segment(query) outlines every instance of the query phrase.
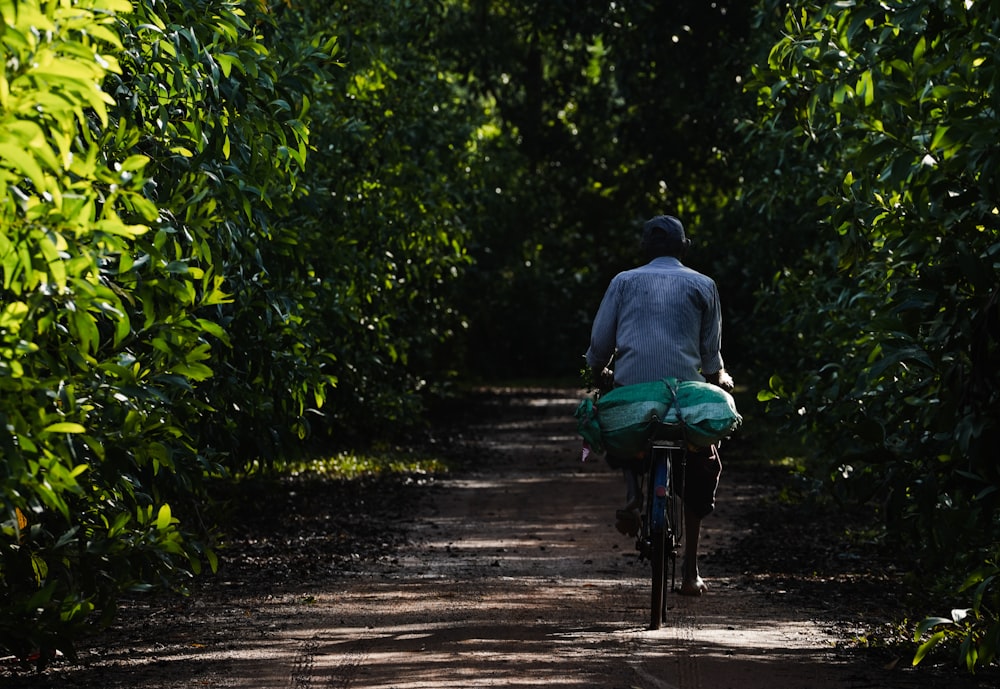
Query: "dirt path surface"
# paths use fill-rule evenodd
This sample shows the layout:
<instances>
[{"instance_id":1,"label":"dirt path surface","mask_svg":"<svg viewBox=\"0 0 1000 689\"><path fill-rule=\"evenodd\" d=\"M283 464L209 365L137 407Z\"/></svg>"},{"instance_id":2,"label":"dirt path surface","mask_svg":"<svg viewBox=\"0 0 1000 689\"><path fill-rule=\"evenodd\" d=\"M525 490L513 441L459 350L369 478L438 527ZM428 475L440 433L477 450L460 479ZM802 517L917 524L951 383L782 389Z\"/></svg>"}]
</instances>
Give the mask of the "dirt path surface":
<instances>
[{"instance_id":1,"label":"dirt path surface","mask_svg":"<svg viewBox=\"0 0 1000 689\"><path fill-rule=\"evenodd\" d=\"M320 547L308 562L328 560L329 574L317 568L273 584L274 562L260 567L265 580L255 580L253 567L222 572L219 581L184 602L132 604L118 628L81 654L81 663L56 665L41 676L6 674L0 687L152 688L237 687L278 689L351 688L587 687L661 689L819 689L988 686L986 682L908 669L908 662L843 649L856 608L837 604L843 590L790 590L779 572L763 576L753 570L754 511L772 488L739 467L737 459L726 459L717 512L705 522L702 570L712 590L699 600L669 594L669 622L663 630L647 632L648 564L639 561L630 540L616 533L611 520L623 493L620 477L598 460L582 463L571 415L581 396L576 391L538 390L496 394L465 435L479 461L443 480L403 519L407 537L389 554L344 573L350 558L333 559Z\"/></svg>"}]
</instances>

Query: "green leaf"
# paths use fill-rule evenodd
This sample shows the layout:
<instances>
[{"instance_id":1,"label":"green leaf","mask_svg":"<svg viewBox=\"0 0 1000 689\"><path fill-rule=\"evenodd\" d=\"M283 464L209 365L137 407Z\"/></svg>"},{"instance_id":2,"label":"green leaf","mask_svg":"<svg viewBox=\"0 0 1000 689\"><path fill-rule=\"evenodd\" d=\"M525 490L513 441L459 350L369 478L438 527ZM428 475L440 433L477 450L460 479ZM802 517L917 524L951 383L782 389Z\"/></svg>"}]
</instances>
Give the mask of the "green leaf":
<instances>
[{"instance_id":1,"label":"green leaf","mask_svg":"<svg viewBox=\"0 0 1000 689\"><path fill-rule=\"evenodd\" d=\"M127 314L123 312L117 318L115 324L115 332L114 345L116 348L130 336L132 332L130 319Z\"/></svg>"},{"instance_id":2,"label":"green leaf","mask_svg":"<svg viewBox=\"0 0 1000 689\"><path fill-rule=\"evenodd\" d=\"M48 426L43 429L43 432L54 433L77 434L86 432L86 428L79 423L69 422L58 422Z\"/></svg>"},{"instance_id":3,"label":"green leaf","mask_svg":"<svg viewBox=\"0 0 1000 689\"><path fill-rule=\"evenodd\" d=\"M183 376L191 380L200 381L207 379L213 376L213 370L206 365L199 363L182 363L176 365L171 368L172 373Z\"/></svg>"},{"instance_id":4,"label":"green leaf","mask_svg":"<svg viewBox=\"0 0 1000 689\"><path fill-rule=\"evenodd\" d=\"M100 336L95 319L89 312L78 309L71 314L71 320L75 326L76 334L79 339L80 345L80 352L85 355L96 350L100 343L99 340Z\"/></svg>"},{"instance_id":5,"label":"green leaf","mask_svg":"<svg viewBox=\"0 0 1000 689\"><path fill-rule=\"evenodd\" d=\"M112 539L118 536L132 520L131 515L123 512L118 514L108 529L108 537Z\"/></svg>"},{"instance_id":6,"label":"green leaf","mask_svg":"<svg viewBox=\"0 0 1000 689\"><path fill-rule=\"evenodd\" d=\"M934 627L943 624L952 624L953 622L952 618L936 617L927 617L918 624L913 637L914 641L919 641L923 635Z\"/></svg>"},{"instance_id":7,"label":"green leaf","mask_svg":"<svg viewBox=\"0 0 1000 689\"><path fill-rule=\"evenodd\" d=\"M866 107L870 106L874 103L875 97L875 89L871 72L867 70L861 74L855 89L859 96L861 96Z\"/></svg>"},{"instance_id":8,"label":"green leaf","mask_svg":"<svg viewBox=\"0 0 1000 689\"><path fill-rule=\"evenodd\" d=\"M949 125L941 125L936 127L930 146L931 151L949 147L951 143L948 137L949 132L951 128Z\"/></svg>"},{"instance_id":9,"label":"green leaf","mask_svg":"<svg viewBox=\"0 0 1000 689\"><path fill-rule=\"evenodd\" d=\"M37 586L42 586L48 576L48 566L46 562L42 557L35 553L31 553L31 562Z\"/></svg>"},{"instance_id":10,"label":"green leaf","mask_svg":"<svg viewBox=\"0 0 1000 689\"><path fill-rule=\"evenodd\" d=\"M53 549L60 550L70 543L73 542L80 527L77 525L72 527L62 534L53 546Z\"/></svg>"},{"instance_id":11,"label":"green leaf","mask_svg":"<svg viewBox=\"0 0 1000 689\"><path fill-rule=\"evenodd\" d=\"M937 632L924 643L919 646L913 658L912 665L915 666L919 664L933 648L945 638L944 632Z\"/></svg>"},{"instance_id":12,"label":"green leaf","mask_svg":"<svg viewBox=\"0 0 1000 689\"><path fill-rule=\"evenodd\" d=\"M28 305L24 302L20 301L12 301L7 304L0 313L0 328L7 329L14 333L18 332L25 317L28 313L29 309Z\"/></svg>"},{"instance_id":13,"label":"green leaf","mask_svg":"<svg viewBox=\"0 0 1000 689\"><path fill-rule=\"evenodd\" d=\"M228 345L229 343L229 337L225 329L216 322L201 318L198 318L196 322L205 332L217 338Z\"/></svg>"},{"instance_id":14,"label":"green leaf","mask_svg":"<svg viewBox=\"0 0 1000 689\"><path fill-rule=\"evenodd\" d=\"M996 565L984 565L973 571L959 588L959 592L963 592L976 585L987 580L992 580L993 576L1000 573Z\"/></svg>"},{"instance_id":15,"label":"green leaf","mask_svg":"<svg viewBox=\"0 0 1000 689\"><path fill-rule=\"evenodd\" d=\"M41 168L32 156L26 150L7 143L0 142L0 161L7 165L11 166L22 174L30 179L36 190L43 192L48 190L45 176Z\"/></svg>"},{"instance_id":16,"label":"green leaf","mask_svg":"<svg viewBox=\"0 0 1000 689\"><path fill-rule=\"evenodd\" d=\"M172 522L172 517L170 505L165 503L161 507L158 512L156 522L156 528L161 531L168 529Z\"/></svg>"},{"instance_id":17,"label":"green leaf","mask_svg":"<svg viewBox=\"0 0 1000 689\"><path fill-rule=\"evenodd\" d=\"M972 610L977 617L981 614L982 608L982 601L994 578L995 577L988 577L981 582L976 588L974 592Z\"/></svg>"},{"instance_id":18,"label":"green leaf","mask_svg":"<svg viewBox=\"0 0 1000 689\"><path fill-rule=\"evenodd\" d=\"M203 552L209 564L211 571L215 574L218 570L218 557L212 549L207 549Z\"/></svg>"}]
</instances>

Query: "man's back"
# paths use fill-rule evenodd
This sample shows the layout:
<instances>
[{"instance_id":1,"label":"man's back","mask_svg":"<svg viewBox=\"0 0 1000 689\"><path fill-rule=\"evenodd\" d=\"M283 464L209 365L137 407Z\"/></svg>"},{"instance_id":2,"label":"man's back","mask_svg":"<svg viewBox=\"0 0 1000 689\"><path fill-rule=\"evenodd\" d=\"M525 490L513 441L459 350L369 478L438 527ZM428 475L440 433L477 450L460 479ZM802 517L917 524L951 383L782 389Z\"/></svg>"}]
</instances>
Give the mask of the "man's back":
<instances>
[{"instance_id":1,"label":"man's back","mask_svg":"<svg viewBox=\"0 0 1000 689\"><path fill-rule=\"evenodd\" d=\"M684 380L702 380L701 372L715 372L724 368L720 354L721 338L721 319L718 293L714 280L682 265L677 258L664 256L638 268L618 274L611 282L596 316L587 361L590 366L603 366L615 355L615 382L620 386L672 377Z\"/></svg>"}]
</instances>

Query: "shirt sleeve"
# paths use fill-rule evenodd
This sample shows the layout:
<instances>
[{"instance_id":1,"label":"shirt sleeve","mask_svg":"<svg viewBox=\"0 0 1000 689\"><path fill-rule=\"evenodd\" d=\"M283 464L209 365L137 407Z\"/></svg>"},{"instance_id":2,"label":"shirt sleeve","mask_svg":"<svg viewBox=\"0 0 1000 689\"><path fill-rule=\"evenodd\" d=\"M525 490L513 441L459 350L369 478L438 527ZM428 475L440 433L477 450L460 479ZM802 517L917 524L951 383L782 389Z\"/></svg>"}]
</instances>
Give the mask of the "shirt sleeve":
<instances>
[{"instance_id":1,"label":"shirt sleeve","mask_svg":"<svg viewBox=\"0 0 1000 689\"><path fill-rule=\"evenodd\" d=\"M724 368L721 352L721 335L722 327L721 306L717 286L712 281L707 298L707 307L703 313L700 344L701 354L701 366L703 374L713 374Z\"/></svg>"},{"instance_id":2,"label":"shirt sleeve","mask_svg":"<svg viewBox=\"0 0 1000 689\"><path fill-rule=\"evenodd\" d=\"M607 366L615 352L617 330L619 291L617 287L617 280L613 280L606 291L593 322L589 349L586 354L586 363L592 368Z\"/></svg>"}]
</instances>

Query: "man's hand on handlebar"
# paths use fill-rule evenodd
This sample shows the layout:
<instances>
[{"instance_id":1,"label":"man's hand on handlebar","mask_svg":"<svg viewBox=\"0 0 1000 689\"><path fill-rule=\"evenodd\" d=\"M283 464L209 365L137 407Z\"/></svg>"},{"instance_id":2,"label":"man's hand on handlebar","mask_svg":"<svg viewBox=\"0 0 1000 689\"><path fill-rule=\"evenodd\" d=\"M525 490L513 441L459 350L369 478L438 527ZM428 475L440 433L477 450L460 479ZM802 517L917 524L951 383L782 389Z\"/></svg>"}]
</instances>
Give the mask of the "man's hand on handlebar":
<instances>
[{"instance_id":1,"label":"man's hand on handlebar","mask_svg":"<svg viewBox=\"0 0 1000 689\"><path fill-rule=\"evenodd\" d=\"M735 386L733 379L729 373L723 369L713 374L706 375L706 381L717 386L728 392L732 392Z\"/></svg>"},{"instance_id":2,"label":"man's hand on handlebar","mask_svg":"<svg viewBox=\"0 0 1000 689\"><path fill-rule=\"evenodd\" d=\"M607 367L595 367L591 369L593 383L602 394L611 390L614 388L614 374L613 370Z\"/></svg>"}]
</instances>

